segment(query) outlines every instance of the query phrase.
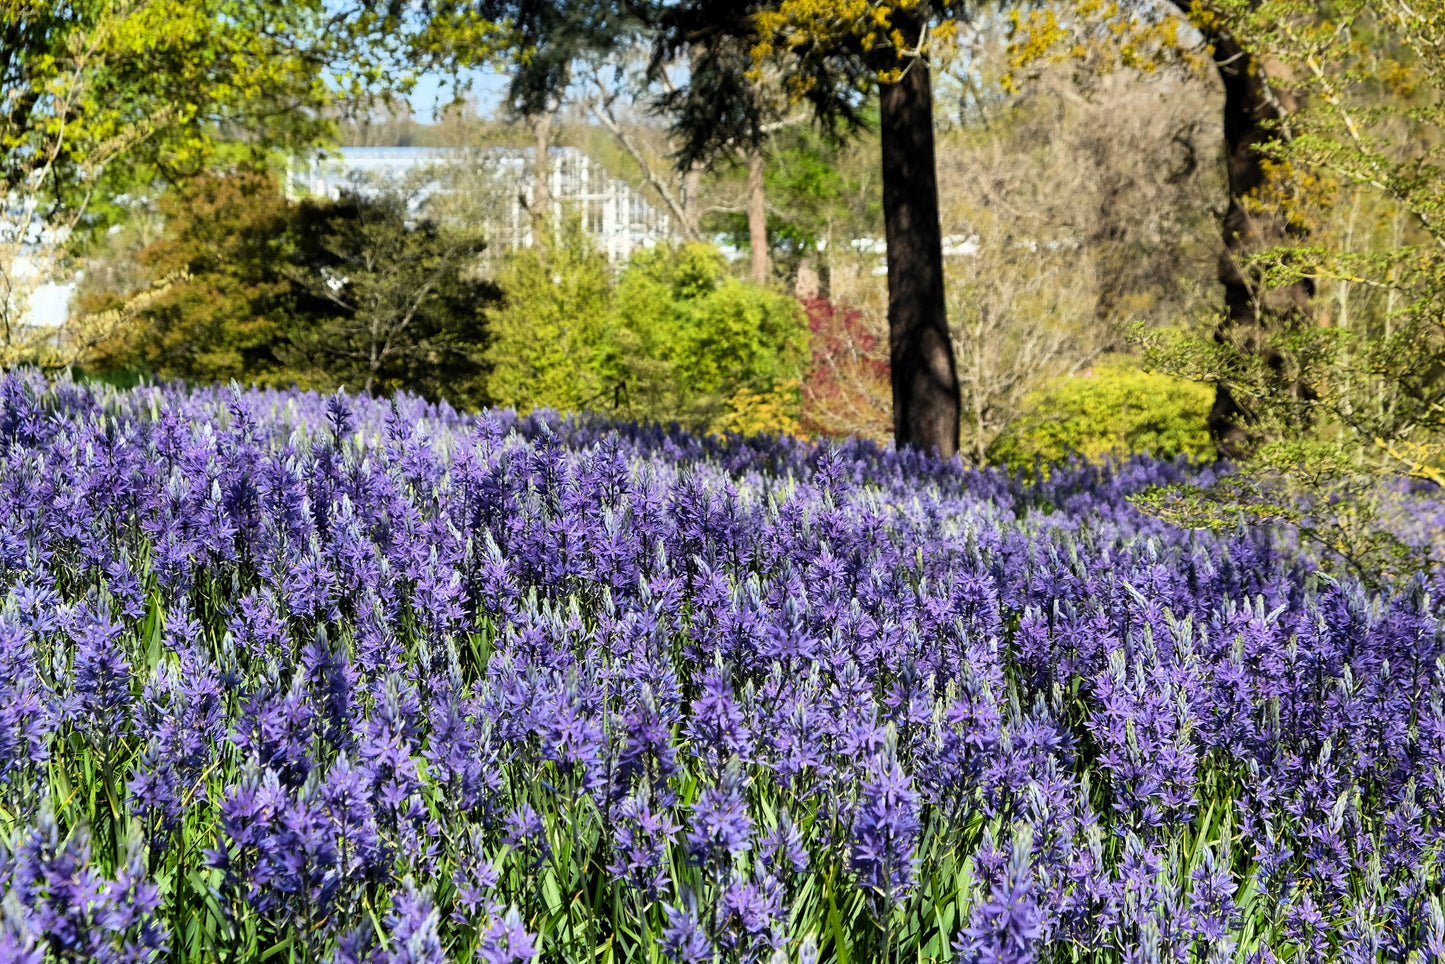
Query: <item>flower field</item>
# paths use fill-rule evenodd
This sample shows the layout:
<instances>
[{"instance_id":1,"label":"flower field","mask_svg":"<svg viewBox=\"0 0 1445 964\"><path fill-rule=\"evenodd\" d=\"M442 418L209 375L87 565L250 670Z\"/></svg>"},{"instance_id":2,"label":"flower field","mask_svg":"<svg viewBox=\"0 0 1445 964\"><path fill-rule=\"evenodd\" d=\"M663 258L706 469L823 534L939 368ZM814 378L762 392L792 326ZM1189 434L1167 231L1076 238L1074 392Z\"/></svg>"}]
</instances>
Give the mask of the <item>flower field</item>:
<instances>
[{"instance_id":1,"label":"flower field","mask_svg":"<svg viewBox=\"0 0 1445 964\"><path fill-rule=\"evenodd\" d=\"M469 418L422 403L164 387L122 391L8 374L0 387L0 961L883 961L1429 961L1445 957L1441 858L1445 827L1445 645L1434 591L1422 582L1385 599L1321 576L1283 535L1186 533L1136 513L1128 493L1209 470L1149 461L1058 470L1039 485L852 443L819 448L789 439L702 440L657 429L490 414Z\"/></svg>"}]
</instances>

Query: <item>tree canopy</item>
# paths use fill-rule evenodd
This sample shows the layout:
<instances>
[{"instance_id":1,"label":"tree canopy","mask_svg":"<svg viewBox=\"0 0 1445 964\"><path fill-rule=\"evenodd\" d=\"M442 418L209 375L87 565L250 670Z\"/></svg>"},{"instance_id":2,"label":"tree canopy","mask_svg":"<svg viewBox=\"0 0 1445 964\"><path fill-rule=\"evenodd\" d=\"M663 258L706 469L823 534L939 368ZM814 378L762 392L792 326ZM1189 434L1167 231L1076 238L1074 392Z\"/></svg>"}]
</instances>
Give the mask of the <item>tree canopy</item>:
<instances>
[{"instance_id":1,"label":"tree canopy","mask_svg":"<svg viewBox=\"0 0 1445 964\"><path fill-rule=\"evenodd\" d=\"M861 124L863 96L878 91L882 155L884 224L888 250L890 356L895 440L898 445L956 453L959 440L959 387L948 329L935 158L930 60L955 29L963 4L914 0L888 4L856 0L784 0L780 2L678 3L662 21L657 46L663 52L693 44L721 65L719 79L690 80L674 98L688 107L676 116L684 157L701 156L720 139L758 137L761 119L742 80L757 84L771 68L790 98L808 102L817 121L834 130ZM754 66L744 71L738 66L738 49L746 47Z\"/></svg>"},{"instance_id":2,"label":"tree canopy","mask_svg":"<svg viewBox=\"0 0 1445 964\"><path fill-rule=\"evenodd\" d=\"M58 270L77 249L159 185L202 173L216 164L242 161L262 167L273 148L314 149L333 140L335 108L406 88L442 48L453 50L477 28L475 17L465 23L417 19L400 0L72 0L0 0L0 192L6 197L7 217L0 234L0 329L8 362L54 340L49 333L21 329L31 293L44 275L24 270L26 261Z\"/></svg>"},{"instance_id":3,"label":"tree canopy","mask_svg":"<svg viewBox=\"0 0 1445 964\"><path fill-rule=\"evenodd\" d=\"M100 366L204 383L223 381L366 391L401 388L470 408L487 403L482 356L486 346L485 311L498 298L495 287L475 274L484 239L475 227L438 223L408 209L408 198L400 193L344 194L337 200L286 201L273 179L256 173L206 174L181 183L158 202L166 231L136 256L152 278L182 278L135 312L135 320L103 345ZM122 297L113 294L83 308L112 309Z\"/></svg>"}]
</instances>

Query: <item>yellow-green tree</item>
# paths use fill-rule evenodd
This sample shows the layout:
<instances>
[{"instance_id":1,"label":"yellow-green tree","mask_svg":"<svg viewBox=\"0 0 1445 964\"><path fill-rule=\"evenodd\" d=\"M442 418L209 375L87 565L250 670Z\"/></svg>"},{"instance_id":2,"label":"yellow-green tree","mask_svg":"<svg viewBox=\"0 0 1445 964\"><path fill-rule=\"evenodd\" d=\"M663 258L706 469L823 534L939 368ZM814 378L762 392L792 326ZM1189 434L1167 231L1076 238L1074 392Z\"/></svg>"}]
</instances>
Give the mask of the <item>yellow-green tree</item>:
<instances>
[{"instance_id":1,"label":"yellow-green tree","mask_svg":"<svg viewBox=\"0 0 1445 964\"><path fill-rule=\"evenodd\" d=\"M402 2L381 0L0 0L0 189L7 211L0 235L0 363L14 362L54 334L21 331L29 294L48 268L58 269L93 230L124 214L118 199L151 192L157 182L196 174L225 154L259 163L273 147L309 148L333 139L326 108L383 90L405 87L440 38L464 34L460 25L409 18Z\"/></svg>"},{"instance_id":2,"label":"yellow-green tree","mask_svg":"<svg viewBox=\"0 0 1445 964\"><path fill-rule=\"evenodd\" d=\"M1445 65L1445 3L1386 0L1333 0L1329 2L1213 0L1190 11L1191 18L1217 34L1231 35L1253 57L1255 81L1266 96L1287 106L1281 90L1293 96L1293 107L1265 128L1257 148L1264 177L1262 188L1243 199L1248 213L1275 208L1289 223L1311 229L1307 236L1274 238L1247 263L1268 298L1297 286L1338 288L1341 284L1369 286L1391 293L1391 308L1374 326L1340 324L1266 333L1272 346L1292 361L1305 392L1281 393L1271 370L1231 340L1194 358L1208 361L1201 373L1223 372L1248 400L1265 441L1284 443L1301 420L1294 412L1305 407L1310 422L1337 432L1390 464L1445 483L1445 380L1441 376L1445 347L1440 321L1445 300ZM1375 210L1404 217L1407 229L1374 250L1350 249L1341 237L1318 230L1337 197L1358 197L1361 191Z\"/></svg>"},{"instance_id":3,"label":"yellow-green tree","mask_svg":"<svg viewBox=\"0 0 1445 964\"><path fill-rule=\"evenodd\" d=\"M1391 536L1376 507L1393 496L1378 481L1401 470L1445 485L1445 153L1445 3L1389 0L1199 0L1174 4L1199 32L1224 88L1224 131L1231 198L1224 222L1224 311L1217 327L1171 339L1157 332L1145 339L1146 357L1157 366L1219 388L1211 420L1226 449L1248 457L1245 471L1227 477L1206 493L1176 492L1153 501L1159 510L1191 524L1235 525L1239 519L1291 523L1366 581L1413 569L1415 553ZM1130 10L1116 5L1096 11L1115 39L1131 36ZM1373 315L1345 311L1350 288L1377 293ZM1027 32L1039 36L1037 17Z\"/></svg>"},{"instance_id":4,"label":"yellow-green tree","mask_svg":"<svg viewBox=\"0 0 1445 964\"><path fill-rule=\"evenodd\" d=\"M1308 221L1299 214L1300 171L1276 162L1273 146L1293 136L1290 119L1303 105L1303 92L1268 41L1279 21L1302 25L1314 17L1318 5L1262 0L1171 0L1169 5L1098 0L1074 0L1070 3L1010 13L1013 23L1012 64L1025 70L1040 59L1075 58L1097 72L1121 68L1152 71L1163 62L1182 59L1216 74L1224 96L1221 115L1228 192L1221 225L1222 246L1217 273L1225 304L1215 336L1257 354L1266 368L1277 375L1271 391L1305 400L1310 390L1299 381L1296 363L1280 345L1280 337L1310 327L1314 280L1298 276L1286 282L1268 276L1259 257L1264 252L1300 242L1308 233ZM1221 453L1234 459L1249 456L1262 441L1257 414L1242 387L1226 379L1216 382L1216 397L1207 421ZM1296 419L1305 418L1308 406L1297 406ZM1061 22L1058 7L1068 12Z\"/></svg>"},{"instance_id":5,"label":"yellow-green tree","mask_svg":"<svg viewBox=\"0 0 1445 964\"><path fill-rule=\"evenodd\" d=\"M1225 89L1223 118L1230 197L1224 225L1225 320L1218 333L1175 361L1233 395L1239 417L1232 426L1251 443L1245 450L1298 439L1306 430L1333 428L1384 453L1396 453L1412 471L1443 481L1440 407L1445 403L1440 315L1445 298L1445 108L1445 4L1439 0L1405 3L1394 0L1173 0L1181 15L1200 32ZM1382 245L1363 249L1328 230L1339 197L1402 224ZM1318 288L1337 292L1343 284L1387 293L1385 313L1370 326L1311 302ZM1135 34L1126 7L1103 10L1117 37Z\"/></svg>"},{"instance_id":6,"label":"yellow-green tree","mask_svg":"<svg viewBox=\"0 0 1445 964\"><path fill-rule=\"evenodd\" d=\"M497 278L503 301L488 313L490 343L486 353L489 370L488 392L494 404L524 412L538 407L569 411L600 407L604 389L595 360L611 308L611 276L605 256L595 249L579 226L570 225L549 241L545 260L537 251L517 252Z\"/></svg>"}]
</instances>

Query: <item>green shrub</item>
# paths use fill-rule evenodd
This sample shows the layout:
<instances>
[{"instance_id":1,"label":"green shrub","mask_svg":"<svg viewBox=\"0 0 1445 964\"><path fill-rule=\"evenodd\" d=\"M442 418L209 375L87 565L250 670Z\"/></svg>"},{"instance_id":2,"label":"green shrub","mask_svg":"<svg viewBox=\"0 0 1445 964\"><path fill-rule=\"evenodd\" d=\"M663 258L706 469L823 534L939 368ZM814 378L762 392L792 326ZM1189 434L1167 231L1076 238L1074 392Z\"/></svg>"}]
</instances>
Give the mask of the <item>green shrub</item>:
<instances>
[{"instance_id":1,"label":"green shrub","mask_svg":"<svg viewBox=\"0 0 1445 964\"><path fill-rule=\"evenodd\" d=\"M526 412L540 407L572 412L596 405L604 390L598 371L598 358L612 308L611 276L605 256L594 247L578 225L571 225L552 240L546 262L530 249L513 253L497 279L503 300L486 312L490 342L486 351L488 394L493 404Z\"/></svg>"},{"instance_id":2,"label":"green shrub","mask_svg":"<svg viewBox=\"0 0 1445 964\"><path fill-rule=\"evenodd\" d=\"M1028 469L1038 460L1048 463L1077 454L1093 460L1144 453L1167 459L1181 455L1205 459L1215 453L1205 422L1212 400L1212 390L1207 386L1137 369L1131 365L1116 363L1096 367L1087 373L1059 378L1029 399L1025 414L998 437L988 450L989 461L1016 469Z\"/></svg>"},{"instance_id":3,"label":"green shrub","mask_svg":"<svg viewBox=\"0 0 1445 964\"><path fill-rule=\"evenodd\" d=\"M782 431L795 426L796 413L780 410L778 400L791 399L796 410L796 387L808 357L808 330L802 309L793 297L728 276L724 256L704 243L666 246L638 252L613 282L605 262L575 220L561 229L545 261L532 251L516 252L498 280L505 300L490 311L489 390L495 403L522 411L546 407L567 411L591 409L640 420L678 421L694 429L761 428Z\"/></svg>"}]
</instances>

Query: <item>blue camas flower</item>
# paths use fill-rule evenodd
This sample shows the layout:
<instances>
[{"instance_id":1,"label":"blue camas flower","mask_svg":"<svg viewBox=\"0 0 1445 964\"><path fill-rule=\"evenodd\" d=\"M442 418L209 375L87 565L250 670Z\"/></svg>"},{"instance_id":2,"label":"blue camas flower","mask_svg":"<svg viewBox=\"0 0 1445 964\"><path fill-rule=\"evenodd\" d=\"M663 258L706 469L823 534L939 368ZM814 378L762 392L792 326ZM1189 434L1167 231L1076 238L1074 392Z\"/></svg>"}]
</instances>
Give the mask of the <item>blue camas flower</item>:
<instances>
[{"instance_id":1,"label":"blue camas flower","mask_svg":"<svg viewBox=\"0 0 1445 964\"><path fill-rule=\"evenodd\" d=\"M920 799L896 758L892 739L884 751L870 760L861 781L859 802L853 826L852 863L862 886L878 895L885 907L890 908L910 892L914 884L918 860L917 841L921 828L919 816Z\"/></svg>"},{"instance_id":2,"label":"blue camas flower","mask_svg":"<svg viewBox=\"0 0 1445 964\"><path fill-rule=\"evenodd\" d=\"M713 964L926 958L952 940L962 961L1018 964L1071 957L1173 964L1235 956L1250 963L1424 959L1445 954L1439 871L1445 796L1445 573L1378 592L1319 572L1323 563L1287 529L1183 530L1137 512L1129 498L1152 485L1207 484L1229 469L1141 459L1056 465L1034 480L854 440L697 436L674 427L541 412L465 414L426 400L160 385L124 390L12 371L0 375L0 960L31 962L270 959L352 962L579 960L603 954ZM1439 495L1401 489L1391 532L1431 546L1445 517Z\"/></svg>"}]
</instances>

